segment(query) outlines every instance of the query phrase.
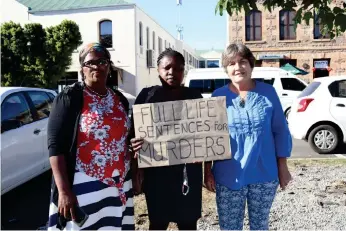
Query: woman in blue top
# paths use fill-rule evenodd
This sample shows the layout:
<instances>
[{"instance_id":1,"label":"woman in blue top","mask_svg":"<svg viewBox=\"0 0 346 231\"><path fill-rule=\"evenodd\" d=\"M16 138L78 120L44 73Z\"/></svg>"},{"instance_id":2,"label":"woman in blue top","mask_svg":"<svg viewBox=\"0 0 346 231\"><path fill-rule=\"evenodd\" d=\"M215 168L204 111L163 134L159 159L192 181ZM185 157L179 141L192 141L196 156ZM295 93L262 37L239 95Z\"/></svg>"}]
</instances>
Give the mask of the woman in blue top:
<instances>
[{"instance_id":1,"label":"woman in blue top","mask_svg":"<svg viewBox=\"0 0 346 231\"><path fill-rule=\"evenodd\" d=\"M232 160L215 161L211 170L211 163L205 163L205 184L209 191L216 191L216 198L220 228L224 230L242 230L246 201L248 206L248 211L251 230L268 230L269 213L279 184L283 190L291 179L287 164L287 159L290 155L292 148L292 140L278 95L271 85L251 79L255 58L249 48L241 44L230 44L222 55L222 64L231 80L230 84L218 89L213 92L213 97L226 96L227 112L232 155Z\"/></svg>"}]
</instances>

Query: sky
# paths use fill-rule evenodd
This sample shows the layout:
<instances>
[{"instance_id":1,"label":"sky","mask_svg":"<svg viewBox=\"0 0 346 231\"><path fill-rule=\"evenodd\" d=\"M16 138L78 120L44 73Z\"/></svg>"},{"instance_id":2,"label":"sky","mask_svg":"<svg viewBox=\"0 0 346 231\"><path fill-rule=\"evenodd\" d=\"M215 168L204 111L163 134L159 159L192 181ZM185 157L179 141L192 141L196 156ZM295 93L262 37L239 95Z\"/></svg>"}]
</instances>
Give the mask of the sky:
<instances>
[{"instance_id":1,"label":"sky","mask_svg":"<svg viewBox=\"0 0 346 231\"><path fill-rule=\"evenodd\" d=\"M183 39L186 44L195 49L223 49L226 44L226 15L220 16L219 14L215 15L215 7L217 3L217 0L182 0L182 6L180 6L181 23L183 26ZM131 2L136 3L145 13L149 15L172 35L177 38L177 29L179 11L177 5L177 0L132 0Z\"/></svg>"}]
</instances>

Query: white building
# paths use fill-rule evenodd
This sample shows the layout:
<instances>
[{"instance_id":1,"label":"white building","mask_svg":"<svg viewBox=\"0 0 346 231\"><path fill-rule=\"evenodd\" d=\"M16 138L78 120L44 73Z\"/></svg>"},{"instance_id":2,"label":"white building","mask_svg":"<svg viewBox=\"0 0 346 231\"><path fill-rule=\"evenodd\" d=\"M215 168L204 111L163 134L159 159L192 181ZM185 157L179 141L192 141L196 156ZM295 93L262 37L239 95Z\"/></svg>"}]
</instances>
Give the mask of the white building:
<instances>
[{"instance_id":1,"label":"white building","mask_svg":"<svg viewBox=\"0 0 346 231\"><path fill-rule=\"evenodd\" d=\"M1 22L6 22L11 20L22 24L35 22L41 24L45 27L57 25L66 19L74 21L78 24L82 37L83 43L73 54L73 62L68 71L69 78L74 79L80 79L79 72L80 68L78 57L80 49L86 44L92 42L102 42L108 45L114 64L123 70L123 82L119 81L119 87L123 89L130 94L137 95L143 87L159 84L158 74L156 68L156 59L160 53L166 48L170 47L182 53L186 60L186 70L197 67L198 65L198 56L193 49L188 46L182 41L178 40L164 29L159 24L136 5L122 0L105 0L83 1L71 0L67 1L57 0L1 0Z\"/></svg>"},{"instance_id":2,"label":"white building","mask_svg":"<svg viewBox=\"0 0 346 231\"><path fill-rule=\"evenodd\" d=\"M196 51L200 57L199 59L199 63L198 67L201 68L217 68L222 67L221 61L222 55L223 50L216 50L213 49L209 50L198 50Z\"/></svg>"}]
</instances>

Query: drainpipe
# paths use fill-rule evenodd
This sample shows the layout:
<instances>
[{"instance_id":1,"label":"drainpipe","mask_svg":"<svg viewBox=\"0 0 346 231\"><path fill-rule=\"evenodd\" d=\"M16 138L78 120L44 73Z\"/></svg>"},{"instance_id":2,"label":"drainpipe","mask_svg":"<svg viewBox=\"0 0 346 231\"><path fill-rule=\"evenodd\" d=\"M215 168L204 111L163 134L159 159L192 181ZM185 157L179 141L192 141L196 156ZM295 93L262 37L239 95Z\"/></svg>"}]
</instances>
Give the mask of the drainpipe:
<instances>
[{"instance_id":1,"label":"drainpipe","mask_svg":"<svg viewBox=\"0 0 346 231\"><path fill-rule=\"evenodd\" d=\"M28 20L29 22L30 20L30 13L29 13L32 9L33 8L29 7L27 8Z\"/></svg>"},{"instance_id":2,"label":"drainpipe","mask_svg":"<svg viewBox=\"0 0 346 231\"><path fill-rule=\"evenodd\" d=\"M137 21L137 6L135 5L133 5L134 13L134 21L135 41L135 60L135 91L136 91L135 95L137 95L140 89L138 89L138 73L137 66L139 62L139 56L137 52L138 51L137 46L137 40L138 36L137 31L137 26L138 22Z\"/></svg>"}]
</instances>

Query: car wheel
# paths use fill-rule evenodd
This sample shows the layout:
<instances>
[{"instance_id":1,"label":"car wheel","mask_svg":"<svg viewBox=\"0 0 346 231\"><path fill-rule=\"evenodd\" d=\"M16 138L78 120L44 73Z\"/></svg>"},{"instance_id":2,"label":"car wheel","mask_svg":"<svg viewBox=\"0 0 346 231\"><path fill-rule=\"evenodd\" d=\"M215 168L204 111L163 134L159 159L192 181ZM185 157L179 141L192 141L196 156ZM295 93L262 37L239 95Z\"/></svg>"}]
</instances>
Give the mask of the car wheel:
<instances>
[{"instance_id":1,"label":"car wheel","mask_svg":"<svg viewBox=\"0 0 346 231\"><path fill-rule=\"evenodd\" d=\"M339 141L338 133L337 132L335 128L329 125L320 125L313 129L310 133L308 139L309 144L312 149L316 152L322 154L328 154L332 152L337 148Z\"/></svg>"},{"instance_id":2,"label":"car wheel","mask_svg":"<svg viewBox=\"0 0 346 231\"><path fill-rule=\"evenodd\" d=\"M291 108L289 108L285 113L286 120L288 121L289 115L291 111Z\"/></svg>"}]
</instances>

